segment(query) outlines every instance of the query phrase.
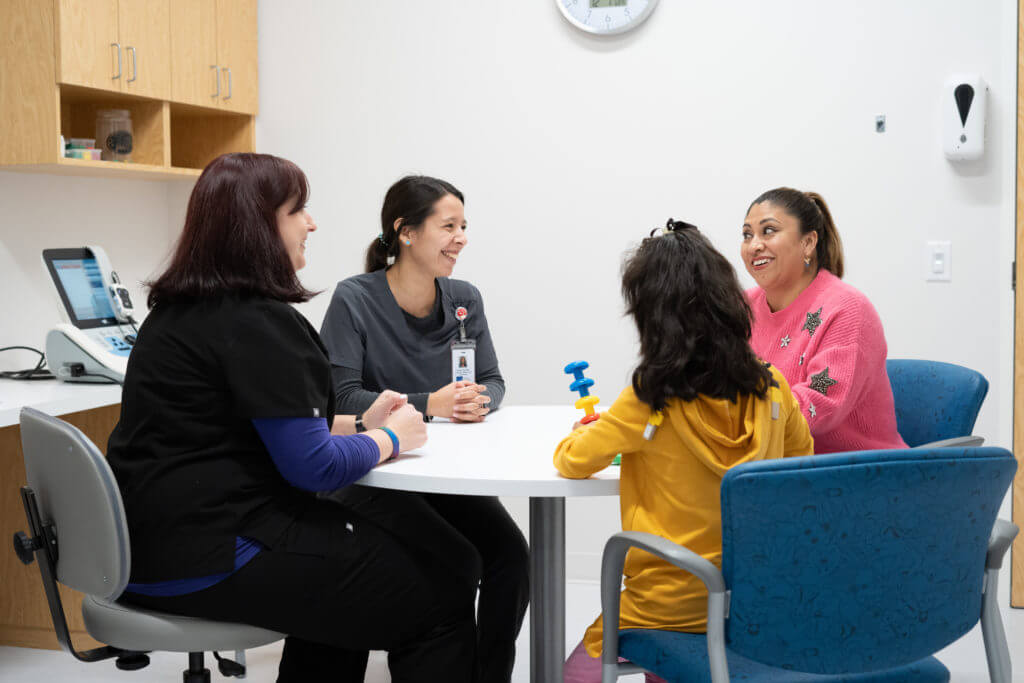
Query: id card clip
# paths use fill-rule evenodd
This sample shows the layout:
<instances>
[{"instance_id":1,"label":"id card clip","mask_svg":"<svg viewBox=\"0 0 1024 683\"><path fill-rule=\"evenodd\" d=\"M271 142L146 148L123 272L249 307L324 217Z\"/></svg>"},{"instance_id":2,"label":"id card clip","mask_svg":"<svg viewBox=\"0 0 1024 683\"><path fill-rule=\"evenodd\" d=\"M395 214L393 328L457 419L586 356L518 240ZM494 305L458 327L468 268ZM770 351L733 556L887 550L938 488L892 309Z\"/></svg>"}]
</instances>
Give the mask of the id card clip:
<instances>
[{"instance_id":1,"label":"id card clip","mask_svg":"<svg viewBox=\"0 0 1024 683\"><path fill-rule=\"evenodd\" d=\"M452 381L456 382L461 381L476 382L475 373L475 356L476 342L472 339L456 340L451 343L452 365Z\"/></svg>"},{"instance_id":2,"label":"id card clip","mask_svg":"<svg viewBox=\"0 0 1024 683\"><path fill-rule=\"evenodd\" d=\"M475 357L476 341L466 337L465 321L468 316L468 309L464 306L457 306L455 316L459 323L459 339L451 343L452 365L452 375L453 381L466 381L475 383Z\"/></svg>"}]
</instances>

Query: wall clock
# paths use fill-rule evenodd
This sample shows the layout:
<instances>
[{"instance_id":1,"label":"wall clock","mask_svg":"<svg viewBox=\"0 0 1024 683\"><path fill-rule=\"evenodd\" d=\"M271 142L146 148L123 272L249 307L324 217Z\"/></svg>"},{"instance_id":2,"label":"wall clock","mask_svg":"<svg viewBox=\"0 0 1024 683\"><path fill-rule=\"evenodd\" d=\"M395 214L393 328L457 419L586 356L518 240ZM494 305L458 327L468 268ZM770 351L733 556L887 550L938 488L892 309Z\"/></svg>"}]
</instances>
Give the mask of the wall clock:
<instances>
[{"instance_id":1,"label":"wall clock","mask_svg":"<svg viewBox=\"0 0 1024 683\"><path fill-rule=\"evenodd\" d=\"M649 16L657 4L657 0L555 0L556 4L565 18L576 27L589 33L601 35L619 34L636 28Z\"/></svg>"}]
</instances>

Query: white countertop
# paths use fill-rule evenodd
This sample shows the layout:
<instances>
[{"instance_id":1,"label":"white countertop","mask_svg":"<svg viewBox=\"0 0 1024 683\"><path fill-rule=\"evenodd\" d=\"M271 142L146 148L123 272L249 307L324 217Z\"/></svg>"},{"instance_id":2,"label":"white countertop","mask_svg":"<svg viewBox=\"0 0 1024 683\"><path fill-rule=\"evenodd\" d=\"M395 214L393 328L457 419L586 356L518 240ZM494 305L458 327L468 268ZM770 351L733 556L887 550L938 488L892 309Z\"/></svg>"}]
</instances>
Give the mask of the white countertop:
<instances>
[{"instance_id":1,"label":"white countertop","mask_svg":"<svg viewBox=\"0 0 1024 683\"><path fill-rule=\"evenodd\" d=\"M22 381L6 379L0 379L0 428L18 424L20 408L29 406L48 414L58 416L85 410L117 404L121 403L121 389L119 385L98 384L94 385L67 383L56 380Z\"/></svg>"},{"instance_id":2,"label":"white countertop","mask_svg":"<svg viewBox=\"0 0 1024 683\"><path fill-rule=\"evenodd\" d=\"M437 420L428 425L428 441L424 446L378 466L358 482L363 485L420 492L542 497L595 496L617 495L619 491L619 466L611 466L588 479L576 480L563 478L553 467L552 458L556 446L583 413L570 406L506 406L490 415L481 423L460 424Z\"/></svg>"}]
</instances>

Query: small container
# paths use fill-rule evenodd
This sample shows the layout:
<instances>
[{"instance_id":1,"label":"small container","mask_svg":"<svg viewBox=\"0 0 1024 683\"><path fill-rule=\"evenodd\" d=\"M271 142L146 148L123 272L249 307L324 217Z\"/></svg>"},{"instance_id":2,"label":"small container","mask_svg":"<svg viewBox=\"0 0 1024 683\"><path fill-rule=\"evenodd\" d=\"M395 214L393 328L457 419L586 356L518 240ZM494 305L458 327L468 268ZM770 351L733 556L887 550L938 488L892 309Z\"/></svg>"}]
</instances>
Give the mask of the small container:
<instances>
[{"instance_id":1,"label":"small container","mask_svg":"<svg viewBox=\"0 0 1024 683\"><path fill-rule=\"evenodd\" d=\"M125 162L130 161L133 148L133 132L130 111L121 109L113 109L109 110L98 110L96 122L96 140L102 152L102 160Z\"/></svg>"},{"instance_id":2,"label":"small container","mask_svg":"<svg viewBox=\"0 0 1024 683\"><path fill-rule=\"evenodd\" d=\"M95 147L96 140L92 138L76 138L72 137L67 140L67 147L73 149L90 149Z\"/></svg>"},{"instance_id":3,"label":"small container","mask_svg":"<svg viewBox=\"0 0 1024 683\"><path fill-rule=\"evenodd\" d=\"M66 152L65 156L68 158L92 160L101 160L101 150L99 149L69 148Z\"/></svg>"}]
</instances>

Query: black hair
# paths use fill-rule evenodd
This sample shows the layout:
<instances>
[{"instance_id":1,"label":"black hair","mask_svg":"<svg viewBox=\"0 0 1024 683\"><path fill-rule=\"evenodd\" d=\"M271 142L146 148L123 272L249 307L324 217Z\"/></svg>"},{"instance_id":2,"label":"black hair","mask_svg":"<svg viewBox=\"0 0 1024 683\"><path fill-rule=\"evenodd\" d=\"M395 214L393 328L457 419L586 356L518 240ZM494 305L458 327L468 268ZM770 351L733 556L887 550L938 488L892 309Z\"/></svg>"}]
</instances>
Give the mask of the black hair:
<instances>
[{"instance_id":1,"label":"black hair","mask_svg":"<svg viewBox=\"0 0 1024 683\"><path fill-rule=\"evenodd\" d=\"M764 397L772 380L768 367L758 360L749 344L752 328L751 311L732 267L695 226L670 219L662 234L644 239L637 249L627 255L623 265L622 290L628 313L633 318L639 332L641 351L640 361L632 376L632 385L639 399L660 411L672 397L691 402L699 395L736 401L742 393Z\"/></svg>"},{"instance_id":2,"label":"black hair","mask_svg":"<svg viewBox=\"0 0 1024 683\"><path fill-rule=\"evenodd\" d=\"M449 194L456 197L464 204L464 195L455 187L446 181L427 176L412 175L403 177L392 185L386 193L381 211L381 231L378 237L373 240L367 248L365 264L366 272L372 272L386 267L388 257L399 257L399 232L404 227L415 230L432 214L437 201Z\"/></svg>"},{"instance_id":3,"label":"black hair","mask_svg":"<svg viewBox=\"0 0 1024 683\"><path fill-rule=\"evenodd\" d=\"M816 232L818 236L815 254L817 268L823 268L839 278L843 278L844 268L844 260L841 240L827 204L820 194L813 192L806 192L786 187L780 187L765 192L752 202L748 209L748 214L753 205L768 202L782 209L795 218L800 224L801 234Z\"/></svg>"},{"instance_id":4,"label":"black hair","mask_svg":"<svg viewBox=\"0 0 1024 683\"><path fill-rule=\"evenodd\" d=\"M229 292L256 295L287 302L305 302L317 293L304 288L288 255L277 226L276 211L290 201L296 201L288 212L295 213L305 208L309 193L308 181L302 170L291 161L267 154L235 153L218 156L203 170L190 196L184 225L169 266L159 277L148 283L149 293L147 302L150 308L167 301L214 296Z\"/></svg>"}]
</instances>

